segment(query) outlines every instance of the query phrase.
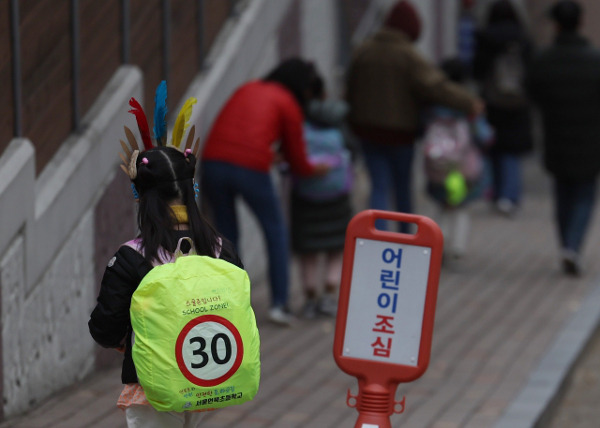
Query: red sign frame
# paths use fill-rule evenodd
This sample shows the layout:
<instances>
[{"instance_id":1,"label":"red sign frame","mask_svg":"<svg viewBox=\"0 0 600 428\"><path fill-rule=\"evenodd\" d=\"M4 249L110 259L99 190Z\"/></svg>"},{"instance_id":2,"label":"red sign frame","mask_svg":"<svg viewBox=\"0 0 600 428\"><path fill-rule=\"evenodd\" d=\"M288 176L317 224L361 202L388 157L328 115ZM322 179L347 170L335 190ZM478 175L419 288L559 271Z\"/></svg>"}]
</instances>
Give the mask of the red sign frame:
<instances>
[{"instance_id":1,"label":"red sign frame","mask_svg":"<svg viewBox=\"0 0 600 428\"><path fill-rule=\"evenodd\" d=\"M386 422L380 414L390 415L395 412L395 404L405 404L393 402L397 384L412 381L423 375L429 364L439 280L441 268L443 245L443 235L438 225L428 217L418 215L376 210L366 210L357 214L349 223L346 234L343 266L333 351L336 364L345 372L359 379L359 395L355 397L348 395L348 399L355 398L359 413L369 415L360 419L363 423L368 422L376 422L381 427L389 426L389 415ZM404 365L344 356L343 351L347 321L356 245L358 239L364 239L431 248L431 252L428 273L418 359L415 366ZM374 228L377 219L416 224L417 228L415 235L381 230Z\"/></svg>"}]
</instances>

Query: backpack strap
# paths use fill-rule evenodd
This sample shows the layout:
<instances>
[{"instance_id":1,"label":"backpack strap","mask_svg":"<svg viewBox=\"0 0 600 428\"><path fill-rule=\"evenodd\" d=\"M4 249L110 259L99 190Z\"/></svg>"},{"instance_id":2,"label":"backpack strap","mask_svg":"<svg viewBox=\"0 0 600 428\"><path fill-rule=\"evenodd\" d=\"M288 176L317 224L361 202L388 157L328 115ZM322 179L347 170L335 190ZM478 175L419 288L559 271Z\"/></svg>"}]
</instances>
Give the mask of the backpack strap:
<instances>
[{"instance_id":1,"label":"backpack strap","mask_svg":"<svg viewBox=\"0 0 600 428\"><path fill-rule=\"evenodd\" d=\"M176 259L182 256L192 255L196 255L198 253L196 253L193 241L190 237L183 237L178 240L178 242L176 248L173 254L173 258ZM183 253L182 249L181 251L181 246L184 241L188 242L190 246L190 248L187 253Z\"/></svg>"},{"instance_id":2,"label":"backpack strap","mask_svg":"<svg viewBox=\"0 0 600 428\"><path fill-rule=\"evenodd\" d=\"M214 250L215 254L215 258L220 258L220 257L222 250L222 239L219 237L217 238L218 242L218 246L216 246Z\"/></svg>"},{"instance_id":3,"label":"backpack strap","mask_svg":"<svg viewBox=\"0 0 600 428\"><path fill-rule=\"evenodd\" d=\"M152 262L152 266L155 267L162 264L173 262L175 259L174 255L161 248L159 251L159 260L155 259ZM144 257L145 257L144 251L141 245L141 238L136 238L126 242L121 246L127 246L131 248L137 252Z\"/></svg>"},{"instance_id":4,"label":"backpack strap","mask_svg":"<svg viewBox=\"0 0 600 428\"><path fill-rule=\"evenodd\" d=\"M141 240L140 238L136 238L134 239L126 242L121 246L127 246L133 249L141 254L143 252L141 248Z\"/></svg>"},{"instance_id":5,"label":"backpack strap","mask_svg":"<svg viewBox=\"0 0 600 428\"><path fill-rule=\"evenodd\" d=\"M183 237L178 240L177 246L173 254L161 249L159 252L159 260L153 260L152 265L154 267L162 264L174 262L179 256L195 255L197 254L194 246L193 240L189 237ZM127 246L144 256L144 252L142 247L140 238L136 238L121 245ZM214 249L215 253L215 258L220 258L222 250L222 240L219 236L218 242ZM190 246L190 250L185 254L181 249L181 245L183 241L187 241Z\"/></svg>"},{"instance_id":6,"label":"backpack strap","mask_svg":"<svg viewBox=\"0 0 600 428\"><path fill-rule=\"evenodd\" d=\"M181 256L193 255L197 255L194 245L193 240L189 237L183 237L179 239L176 249L174 253L176 259ZM222 239L219 237L217 237L218 242L214 249L215 258L219 258L222 250ZM183 253L181 249L181 245L183 241L187 241L190 245L190 249L187 253Z\"/></svg>"}]
</instances>

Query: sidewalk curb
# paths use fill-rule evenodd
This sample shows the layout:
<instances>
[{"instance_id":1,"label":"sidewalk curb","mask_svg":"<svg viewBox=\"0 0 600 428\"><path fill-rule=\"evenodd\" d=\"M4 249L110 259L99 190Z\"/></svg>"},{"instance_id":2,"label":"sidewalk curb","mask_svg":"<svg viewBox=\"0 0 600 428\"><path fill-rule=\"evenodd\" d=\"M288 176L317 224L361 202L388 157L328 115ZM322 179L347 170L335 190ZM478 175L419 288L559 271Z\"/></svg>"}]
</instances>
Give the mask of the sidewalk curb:
<instances>
[{"instance_id":1,"label":"sidewalk curb","mask_svg":"<svg viewBox=\"0 0 600 428\"><path fill-rule=\"evenodd\" d=\"M494 428L512 428L516 427L529 428L540 427L548 416L552 414L552 408L560 396L561 391L575 364L585 348L600 322L600 277L592 284L576 312L567 320L563 328L559 332L555 340L530 376L526 384L507 408L504 414L496 424Z\"/></svg>"}]
</instances>

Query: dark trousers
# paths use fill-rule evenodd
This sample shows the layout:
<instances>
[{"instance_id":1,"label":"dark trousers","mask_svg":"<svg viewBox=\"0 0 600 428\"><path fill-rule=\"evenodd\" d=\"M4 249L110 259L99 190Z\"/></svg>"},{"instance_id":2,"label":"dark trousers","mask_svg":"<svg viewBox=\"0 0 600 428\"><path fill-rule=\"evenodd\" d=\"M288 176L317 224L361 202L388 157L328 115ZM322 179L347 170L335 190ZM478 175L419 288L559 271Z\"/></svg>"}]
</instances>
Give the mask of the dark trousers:
<instances>
[{"instance_id":1,"label":"dark trousers","mask_svg":"<svg viewBox=\"0 0 600 428\"><path fill-rule=\"evenodd\" d=\"M560 241L563 250L569 250L579 254L594 208L596 192L596 179L577 181L567 180L555 177L554 183L555 203L555 213L558 229Z\"/></svg>"},{"instance_id":2,"label":"dark trousers","mask_svg":"<svg viewBox=\"0 0 600 428\"><path fill-rule=\"evenodd\" d=\"M288 302L289 261L289 253L288 232L279 198L269 173L263 173L224 162L212 161L203 161L202 166L202 187L214 213L216 228L239 249L240 232L238 228L238 219L236 205L236 199L242 198L254 214L263 231L269 258L268 262L271 291L272 306L286 306Z\"/></svg>"},{"instance_id":3,"label":"dark trousers","mask_svg":"<svg viewBox=\"0 0 600 428\"><path fill-rule=\"evenodd\" d=\"M382 145L375 144L362 139L362 151L371 182L370 208L380 210L387 210L408 213L412 213L412 166L414 154L414 144ZM381 230L392 230L391 226L386 220L376 219L376 227ZM399 228L401 233L410 233L410 226L406 223L400 223Z\"/></svg>"}]
</instances>

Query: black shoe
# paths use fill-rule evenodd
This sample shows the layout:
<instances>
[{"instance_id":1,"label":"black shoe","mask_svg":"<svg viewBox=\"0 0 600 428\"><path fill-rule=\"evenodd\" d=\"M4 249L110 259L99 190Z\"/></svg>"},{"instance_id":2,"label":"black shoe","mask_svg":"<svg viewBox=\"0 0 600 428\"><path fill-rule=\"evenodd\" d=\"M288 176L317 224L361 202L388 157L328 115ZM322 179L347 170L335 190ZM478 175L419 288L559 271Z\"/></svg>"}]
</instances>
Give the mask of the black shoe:
<instances>
[{"instance_id":1,"label":"black shoe","mask_svg":"<svg viewBox=\"0 0 600 428\"><path fill-rule=\"evenodd\" d=\"M581 267L578 261L577 254L573 253L572 251L567 254L563 255L562 261L562 265L564 273L571 276L581 276Z\"/></svg>"}]
</instances>

